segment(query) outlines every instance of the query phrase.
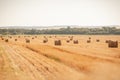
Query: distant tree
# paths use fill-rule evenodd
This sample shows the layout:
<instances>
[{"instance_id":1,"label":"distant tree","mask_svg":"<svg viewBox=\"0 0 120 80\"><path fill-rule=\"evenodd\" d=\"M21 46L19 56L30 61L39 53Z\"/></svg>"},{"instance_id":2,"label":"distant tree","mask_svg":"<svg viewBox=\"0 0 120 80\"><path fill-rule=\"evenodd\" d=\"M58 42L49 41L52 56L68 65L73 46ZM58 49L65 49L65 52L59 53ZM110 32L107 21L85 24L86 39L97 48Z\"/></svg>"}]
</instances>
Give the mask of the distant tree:
<instances>
[{"instance_id":1,"label":"distant tree","mask_svg":"<svg viewBox=\"0 0 120 80\"><path fill-rule=\"evenodd\" d=\"M41 30L33 29L0 29L0 34L6 35L11 34L11 35L22 34L30 34L30 35L34 34L32 35L37 34L89 34L94 35L101 34L99 35L105 34L109 35L110 34L118 34L116 35L120 34L120 29L118 29L115 27L109 27L95 28L71 28L69 25L67 28L53 29L45 29Z\"/></svg>"}]
</instances>

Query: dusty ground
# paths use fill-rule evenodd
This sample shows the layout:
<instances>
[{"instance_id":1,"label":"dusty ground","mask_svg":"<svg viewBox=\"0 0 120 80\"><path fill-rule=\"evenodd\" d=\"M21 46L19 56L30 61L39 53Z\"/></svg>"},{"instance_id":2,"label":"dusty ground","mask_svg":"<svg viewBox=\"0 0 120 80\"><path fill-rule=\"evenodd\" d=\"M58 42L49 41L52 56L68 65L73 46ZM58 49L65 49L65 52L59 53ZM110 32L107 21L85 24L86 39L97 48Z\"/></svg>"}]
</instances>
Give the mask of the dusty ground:
<instances>
[{"instance_id":1,"label":"dusty ground","mask_svg":"<svg viewBox=\"0 0 120 80\"><path fill-rule=\"evenodd\" d=\"M12 39L7 36L4 37L4 39L10 39L8 40L10 41L6 42L0 38L0 80L120 80L120 47L116 48L108 48L108 44L104 42L106 41L104 40L116 40L120 43L120 36L108 35L109 36L101 35L94 36L92 35L73 35L73 40L78 40L80 44L73 44L73 41L70 41L70 44L65 41L68 40L70 35L56 35L56 38L55 35L38 35L35 39L35 35L30 36L24 35L20 35L20 38L18 38L18 34L17 36L12 36ZM61 46L55 46L54 44L54 40L61 40L62 44ZM43 44L44 36L46 36L48 40L48 42ZM91 38L91 44L86 42L90 36ZM30 43L26 43L25 38L30 39ZM96 38L100 40L100 42L96 42ZM17 39L17 41L14 40Z\"/></svg>"}]
</instances>

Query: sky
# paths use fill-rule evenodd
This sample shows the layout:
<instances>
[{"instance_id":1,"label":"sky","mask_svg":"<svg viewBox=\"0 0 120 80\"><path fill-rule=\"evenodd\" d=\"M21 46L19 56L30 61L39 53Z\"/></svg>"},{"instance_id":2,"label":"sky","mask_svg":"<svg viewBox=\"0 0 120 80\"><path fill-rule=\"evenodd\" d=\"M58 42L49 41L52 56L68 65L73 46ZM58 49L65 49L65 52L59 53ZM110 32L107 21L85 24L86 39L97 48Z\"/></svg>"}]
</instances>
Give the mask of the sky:
<instances>
[{"instance_id":1,"label":"sky","mask_svg":"<svg viewBox=\"0 0 120 80\"><path fill-rule=\"evenodd\" d=\"M0 26L45 26L64 25L71 25L88 26L96 26L115 25L120 25L120 0L0 0Z\"/></svg>"}]
</instances>

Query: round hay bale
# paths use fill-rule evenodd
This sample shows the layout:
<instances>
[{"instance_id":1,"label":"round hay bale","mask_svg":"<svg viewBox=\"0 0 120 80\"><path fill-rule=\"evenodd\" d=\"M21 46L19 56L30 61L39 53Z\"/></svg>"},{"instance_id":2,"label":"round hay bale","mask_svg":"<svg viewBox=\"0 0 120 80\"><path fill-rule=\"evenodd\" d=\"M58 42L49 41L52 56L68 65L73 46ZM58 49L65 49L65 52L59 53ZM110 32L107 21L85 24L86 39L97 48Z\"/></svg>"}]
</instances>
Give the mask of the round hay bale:
<instances>
[{"instance_id":1,"label":"round hay bale","mask_svg":"<svg viewBox=\"0 0 120 80\"><path fill-rule=\"evenodd\" d=\"M100 40L98 39L96 39L96 42L100 42Z\"/></svg>"},{"instance_id":2,"label":"round hay bale","mask_svg":"<svg viewBox=\"0 0 120 80\"><path fill-rule=\"evenodd\" d=\"M109 41L108 43L108 47L111 48L118 48L118 41Z\"/></svg>"},{"instance_id":3,"label":"round hay bale","mask_svg":"<svg viewBox=\"0 0 120 80\"><path fill-rule=\"evenodd\" d=\"M73 40L73 36L71 36L69 37L71 41Z\"/></svg>"},{"instance_id":4,"label":"round hay bale","mask_svg":"<svg viewBox=\"0 0 120 80\"><path fill-rule=\"evenodd\" d=\"M71 42L69 41L71 40L66 40L67 43Z\"/></svg>"},{"instance_id":5,"label":"round hay bale","mask_svg":"<svg viewBox=\"0 0 120 80\"><path fill-rule=\"evenodd\" d=\"M61 44L61 40L55 40L54 43L56 46L60 46Z\"/></svg>"},{"instance_id":6,"label":"round hay bale","mask_svg":"<svg viewBox=\"0 0 120 80\"><path fill-rule=\"evenodd\" d=\"M43 37L46 38L46 36Z\"/></svg>"},{"instance_id":7,"label":"round hay bale","mask_svg":"<svg viewBox=\"0 0 120 80\"><path fill-rule=\"evenodd\" d=\"M78 44L78 40L74 40L73 42L74 44Z\"/></svg>"},{"instance_id":8,"label":"round hay bale","mask_svg":"<svg viewBox=\"0 0 120 80\"><path fill-rule=\"evenodd\" d=\"M87 40L87 43L91 43L91 40Z\"/></svg>"},{"instance_id":9,"label":"round hay bale","mask_svg":"<svg viewBox=\"0 0 120 80\"><path fill-rule=\"evenodd\" d=\"M49 38L52 38L52 36L49 36Z\"/></svg>"},{"instance_id":10,"label":"round hay bale","mask_svg":"<svg viewBox=\"0 0 120 80\"><path fill-rule=\"evenodd\" d=\"M70 41L74 40L72 39L74 38L70 38Z\"/></svg>"},{"instance_id":11,"label":"round hay bale","mask_svg":"<svg viewBox=\"0 0 120 80\"><path fill-rule=\"evenodd\" d=\"M3 40L4 40L4 38L0 38Z\"/></svg>"},{"instance_id":12,"label":"round hay bale","mask_svg":"<svg viewBox=\"0 0 120 80\"><path fill-rule=\"evenodd\" d=\"M112 40L106 40L105 43L108 43Z\"/></svg>"},{"instance_id":13,"label":"round hay bale","mask_svg":"<svg viewBox=\"0 0 120 80\"><path fill-rule=\"evenodd\" d=\"M91 39L91 37L88 38Z\"/></svg>"},{"instance_id":14,"label":"round hay bale","mask_svg":"<svg viewBox=\"0 0 120 80\"><path fill-rule=\"evenodd\" d=\"M6 39L5 38L5 42L8 42L10 40Z\"/></svg>"},{"instance_id":15,"label":"round hay bale","mask_svg":"<svg viewBox=\"0 0 120 80\"><path fill-rule=\"evenodd\" d=\"M14 40L17 41L17 39Z\"/></svg>"},{"instance_id":16,"label":"round hay bale","mask_svg":"<svg viewBox=\"0 0 120 80\"><path fill-rule=\"evenodd\" d=\"M43 40L43 43L47 43L49 41L47 40Z\"/></svg>"},{"instance_id":17,"label":"round hay bale","mask_svg":"<svg viewBox=\"0 0 120 80\"><path fill-rule=\"evenodd\" d=\"M17 37L20 38L20 36Z\"/></svg>"},{"instance_id":18,"label":"round hay bale","mask_svg":"<svg viewBox=\"0 0 120 80\"><path fill-rule=\"evenodd\" d=\"M26 43L30 43L30 40L28 39L26 39Z\"/></svg>"},{"instance_id":19,"label":"round hay bale","mask_svg":"<svg viewBox=\"0 0 120 80\"><path fill-rule=\"evenodd\" d=\"M34 37L37 38L37 36Z\"/></svg>"},{"instance_id":20,"label":"round hay bale","mask_svg":"<svg viewBox=\"0 0 120 80\"><path fill-rule=\"evenodd\" d=\"M9 38L12 39L11 35Z\"/></svg>"}]
</instances>

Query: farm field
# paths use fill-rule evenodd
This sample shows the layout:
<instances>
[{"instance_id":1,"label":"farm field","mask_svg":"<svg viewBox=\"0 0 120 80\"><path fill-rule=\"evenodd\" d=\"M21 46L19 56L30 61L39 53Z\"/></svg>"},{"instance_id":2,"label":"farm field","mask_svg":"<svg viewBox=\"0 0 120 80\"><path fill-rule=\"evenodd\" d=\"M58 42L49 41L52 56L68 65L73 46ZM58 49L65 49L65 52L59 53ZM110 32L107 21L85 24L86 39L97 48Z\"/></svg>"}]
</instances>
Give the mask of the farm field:
<instances>
[{"instance_id":1,"label":"farm field","mask_svg":"<svg viewBox=\"0 0 120 80\"><path fill-rule=\"evenodd\" d=\"M9 35L7 36L1 36L0 39L0 80L120 80L120 36L118 35ZM112 48L107 45L110 43L106 43L106 40L118 41L118 47L114 47Z\"/></svg>"}]
</instances>

